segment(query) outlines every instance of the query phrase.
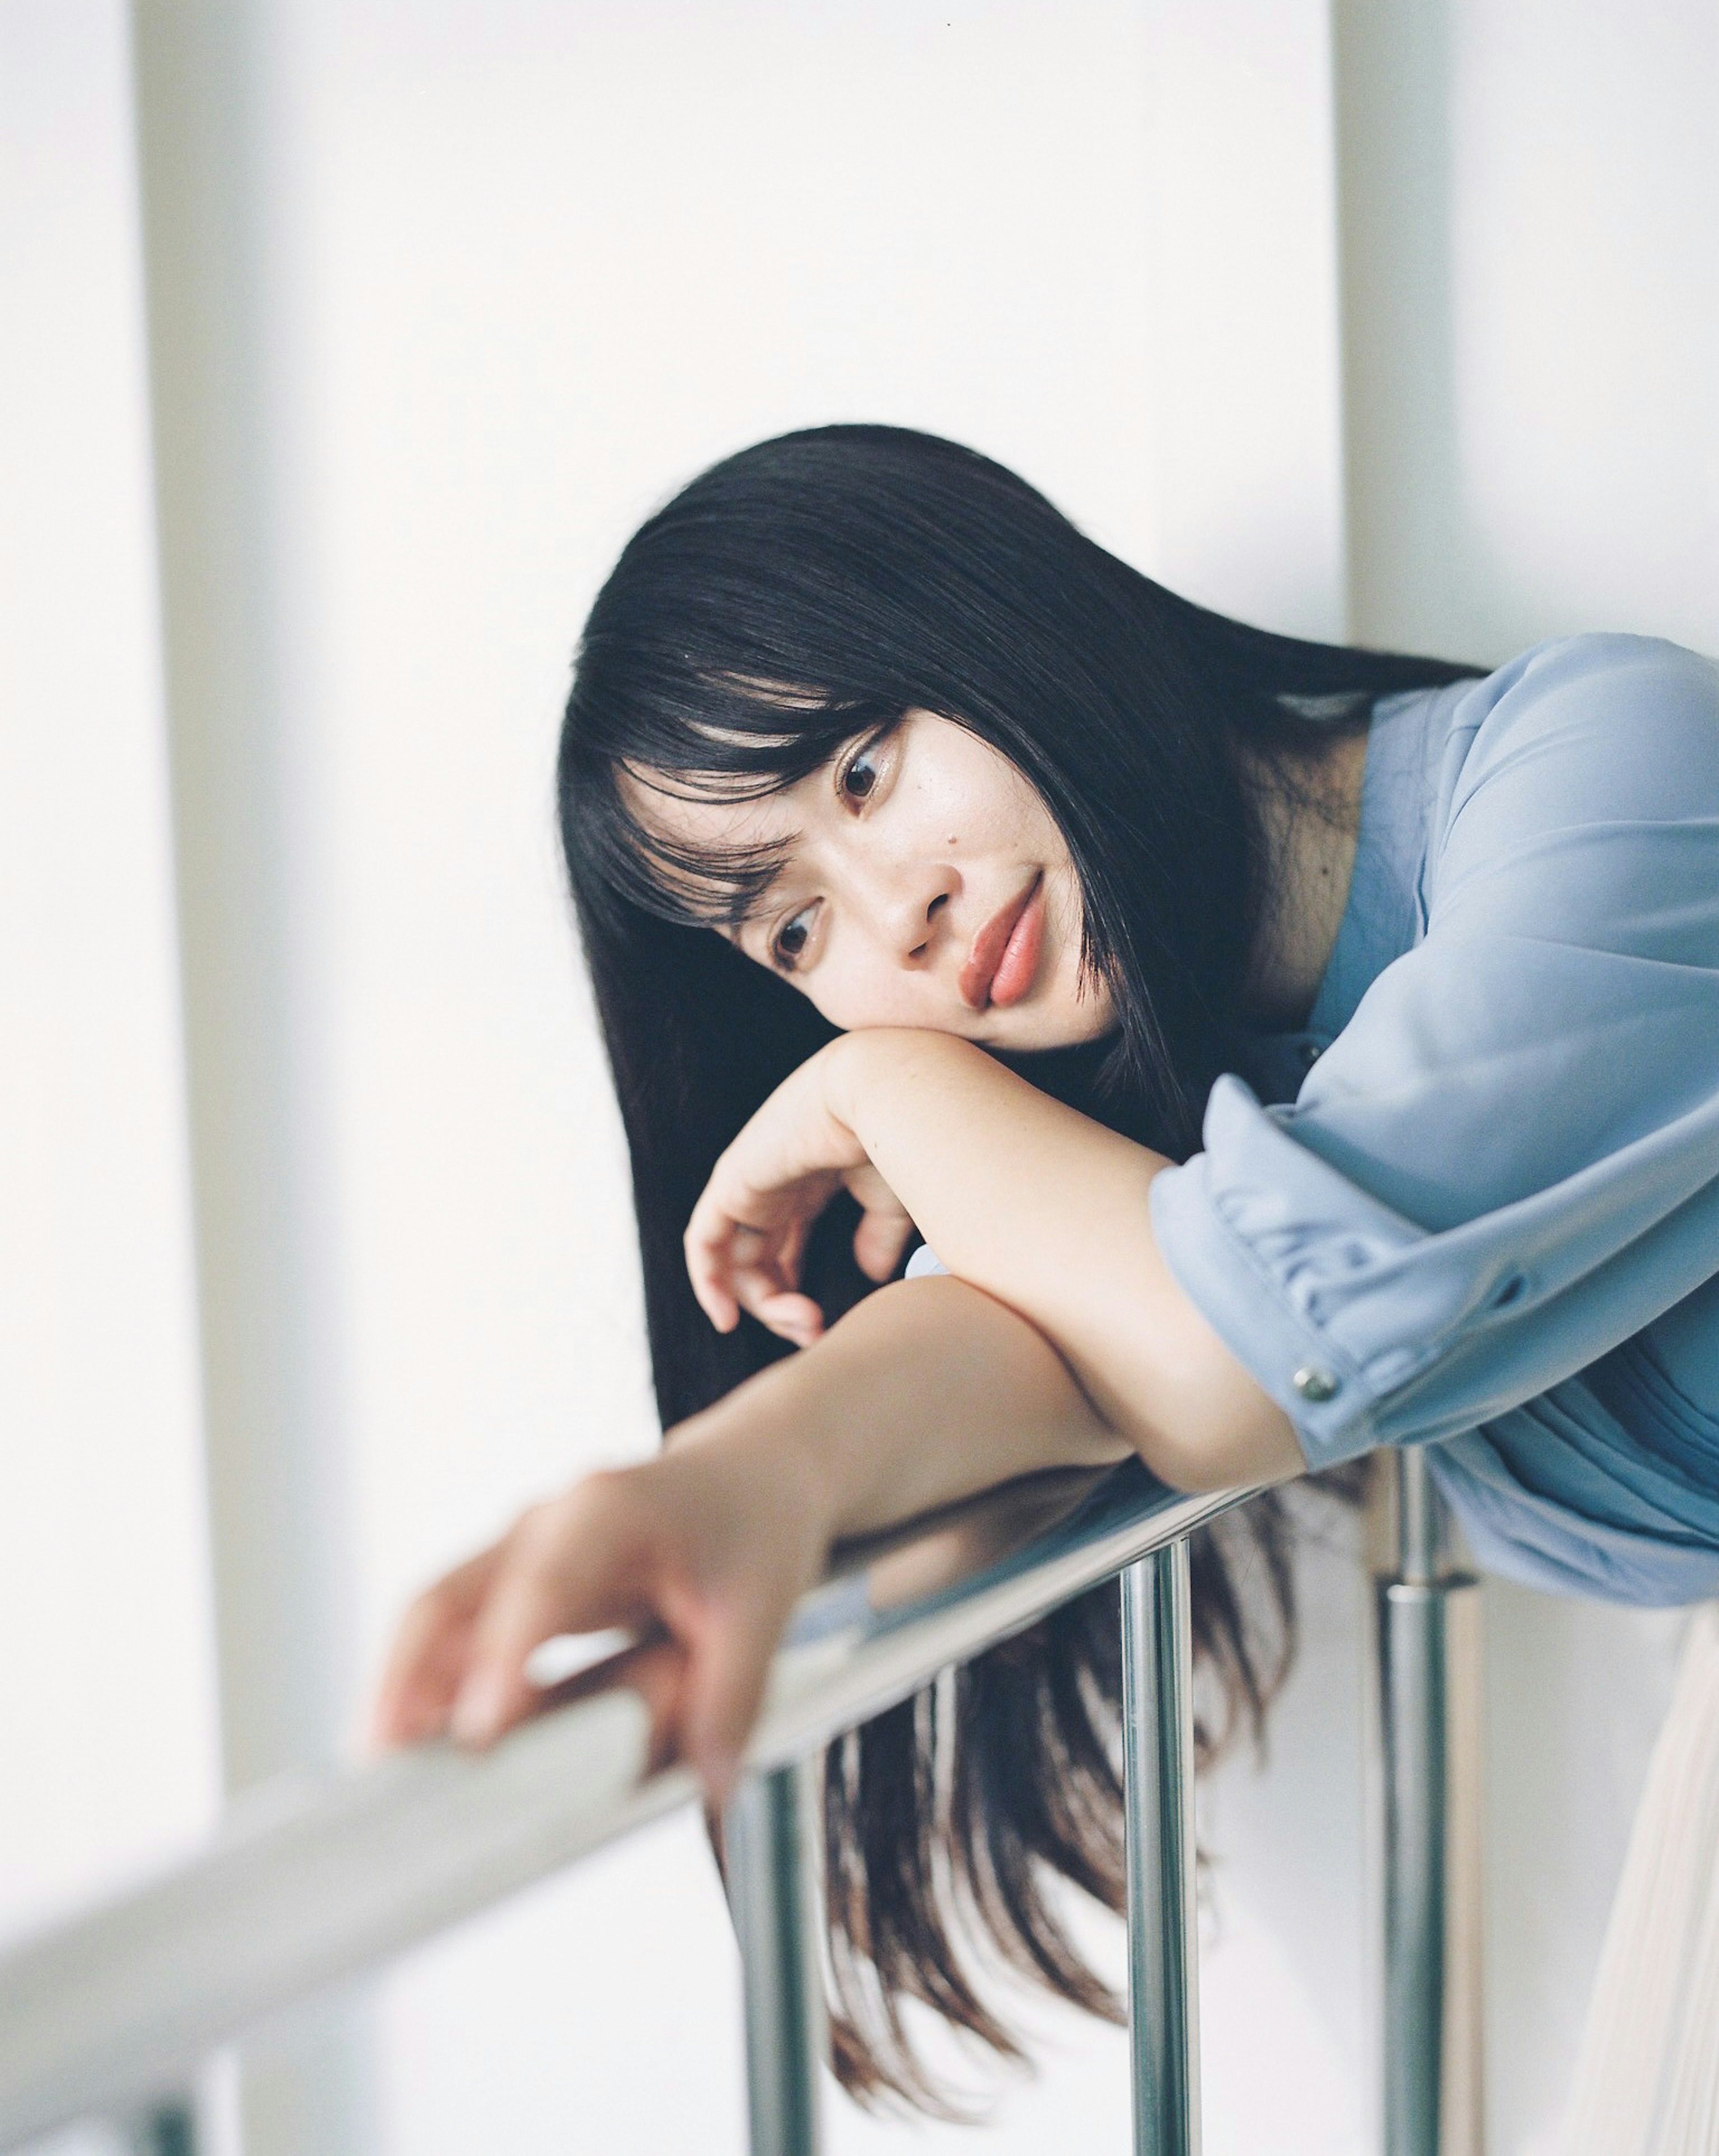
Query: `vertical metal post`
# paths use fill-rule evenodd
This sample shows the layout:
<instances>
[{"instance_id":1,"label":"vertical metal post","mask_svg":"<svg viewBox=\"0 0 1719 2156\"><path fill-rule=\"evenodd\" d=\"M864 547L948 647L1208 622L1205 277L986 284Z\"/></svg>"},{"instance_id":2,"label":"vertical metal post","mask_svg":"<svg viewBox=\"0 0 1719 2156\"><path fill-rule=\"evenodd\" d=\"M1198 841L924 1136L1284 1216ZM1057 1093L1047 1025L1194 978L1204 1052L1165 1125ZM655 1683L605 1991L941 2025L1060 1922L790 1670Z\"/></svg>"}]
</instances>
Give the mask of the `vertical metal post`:
<instances>
[{"instance_id":1,"label":"vertical metal post","mask_svg":"<svg viewBox=\"0 0 1719 2156\"><path fill-rule=\"evenodd\" d=\"M1200 2141L1191 1628L1188 1547L1183 1539L1129 1566L1121 1575L1130 2014L1135 2156L1198 2156Z\"/></svg>"},{"instance_id":2,"label":"vertical metal post","mask_svg":"<svg viewBox=\"0 0 1719 2156\"><path fill-rule=\"evenodd\" d=\"M1377 1583L1378 1799L1375 1841L1379 1872L1383 2003L1382 2087L1384 2156L1479 2156L1483 2145L1480 1894L1480 1589L1473 1577L1449 1568L1442 1505L1420 1450L1406 1449L1393 1455L1398 1545L1396 1575Z\"/></svg>"},{"instance_id":3,"label":"vertical metal post","mask_svg":"<svg viewBox=\"0 0 1719 2156\"><path fill-rule=\"evenodd\" d=\"M188 2100L168 2099L153 2105L135 2115L126 2123L125 2138L132 2156L196 2156L197 2139L193 2107Z\"/></svg>"},{"instance_id":4,"label":"vertical metal post","mask_svg":"<svg viewBox=\"0 0 1719 2156\"><path fill-rule=\"evenodd\" d=\"M819 2145L819 2071L827 2048L821 1956L821 1915L816 1858L819 1811L814 1760L748 1778L728 1806L724 1835L729 1893L742 1962L752 2156L816 2156Z\"/></svg>"}]
</instances>

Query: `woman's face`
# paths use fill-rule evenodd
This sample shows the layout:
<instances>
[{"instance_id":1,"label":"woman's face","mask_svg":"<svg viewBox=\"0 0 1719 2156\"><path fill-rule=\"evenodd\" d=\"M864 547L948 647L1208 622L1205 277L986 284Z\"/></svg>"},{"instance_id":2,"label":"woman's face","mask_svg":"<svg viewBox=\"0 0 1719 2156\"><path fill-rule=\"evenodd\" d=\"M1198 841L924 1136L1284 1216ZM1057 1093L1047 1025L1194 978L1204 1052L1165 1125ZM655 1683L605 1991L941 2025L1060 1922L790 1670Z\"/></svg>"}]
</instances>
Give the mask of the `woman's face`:
<instances>
[{"instance_id":1,"label":"woman's face","mask_svg":"<svg viewBox=\"0 0 1719 2156\"><path fill-rule=\"evenodd\" d=\"M1115 1023L1108 993L1080 981L1081 896L1064 838L1036 791L1007 758L963 727L928 711L911 709L892 729L848 742L834 762L783 791L758 799L685 798L644 773L626 778L629 809L650 828L692 851L762 846L780 854L782 867L747 921L723 932L749 957L782 973L837 1028L913 1027L949 1032L998 1050L1027 1051L1068 1045L1105 1034Z\"/></svg>"}]
</instances>

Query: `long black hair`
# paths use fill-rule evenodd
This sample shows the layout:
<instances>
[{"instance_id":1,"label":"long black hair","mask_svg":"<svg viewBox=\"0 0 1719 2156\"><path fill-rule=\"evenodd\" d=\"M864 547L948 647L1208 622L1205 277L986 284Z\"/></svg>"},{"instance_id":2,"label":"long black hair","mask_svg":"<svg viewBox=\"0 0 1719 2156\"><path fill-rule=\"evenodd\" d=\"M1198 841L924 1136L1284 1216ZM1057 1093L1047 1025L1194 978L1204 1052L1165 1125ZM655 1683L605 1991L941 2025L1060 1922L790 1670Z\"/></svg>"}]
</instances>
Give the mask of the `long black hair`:
<instances>
[{"instance_id":1,"label":"long black hair","mask_svg":"<svg viewBox=\"0 0 1719 2156\"><path fill-rule=\"evenodd\" d=\"M1019 1060L1034 1082L1178 1159L1193 1151L1210 1084L1234 1060L1249 957L1269 892L1270 849L1244 770L1294 773L1337 733L1363 729L1379 696L1462 679L1476 669L1300 641L1233 622L1176 597L1093 543L1019 477L962 446L905 429L842 425L785 435L732 456L692 481L630 540L593 608L578 651L558 765L559 817L572 888L630 1147L656 1392L665 1427L699 1410L786 1349L750 1318L721 1337L696 1308L681 1257L682 1230L717 1155L772 1090L832 1033L803 996L710 930L741 913L774 865L761 854L692 856L638 820L620 778L628 769L667 774L689 789L773 791L820 767L855 737L917 708L954 720L1003 752L1033 783L1065 835L1084 896L1084 964L1110 988L1116 1032L1093 1046ZM1014 2041L978 1994L957 1940L974 1919L1013 1964L1096 2012L1116 2004L1072 1946L1045 1892L1048 1868L1116 1907L1123 1891L1114 1717L1119 1689L1115 1589L1092 1594L830 1750L824 1774L837 2069L851 2090L939 2103L908 2040L903 2002L916 1999L1008 2055ZM1196 1643L1208 1685L1203 1746L1260 1718L1286 1668L1294 1632L1289 1514L1267 1497L1203 1532L1193 1553ZM867 1290L849 1250L852 1215L838 1204L813 1237L807 1286L833 1317Z\"/></svg>"}]
</instances>

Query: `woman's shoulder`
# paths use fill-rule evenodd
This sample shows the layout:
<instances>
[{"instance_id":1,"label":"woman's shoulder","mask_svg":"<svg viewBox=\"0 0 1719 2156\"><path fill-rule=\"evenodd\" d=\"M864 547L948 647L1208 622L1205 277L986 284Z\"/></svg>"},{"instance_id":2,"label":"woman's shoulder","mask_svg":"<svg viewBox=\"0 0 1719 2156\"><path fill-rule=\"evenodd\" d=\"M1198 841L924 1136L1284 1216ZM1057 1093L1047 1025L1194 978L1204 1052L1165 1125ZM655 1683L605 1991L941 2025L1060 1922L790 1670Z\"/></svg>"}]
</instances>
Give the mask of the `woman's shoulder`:
<instances>
[{"instance_id":1,"label":"woman's shoulder","mask_svg":"<svg viewBox=\"0 0 1719 2156\"><path fill-rule=\"evenodd\" d=\"M1463 685L1453 729L1496 737L1510 729L1527 732L1602 720L1615 731L1624 721L1691 718L1709 729L1719 721L1719 665L1714 660L1667 639L1619 632L1596 632L1548 640L1532 647L1479 680Z\"/></svg>"},{"instance_id":2,"label":"woman's shoulder","mask_svg":"<svg viewBox=\"0 0 1719 2156\"><path fill-rule=\"evenodd\" d=\"M1511 823L1542 833L1587 823L1629 821L1648 824L1719 814L1719 664L1665 639L1598 632L1542 643L1454 694L1444 745L1439 821L1448 840L1483 825L1492 841Z\"/></svg>"}]
</instances>

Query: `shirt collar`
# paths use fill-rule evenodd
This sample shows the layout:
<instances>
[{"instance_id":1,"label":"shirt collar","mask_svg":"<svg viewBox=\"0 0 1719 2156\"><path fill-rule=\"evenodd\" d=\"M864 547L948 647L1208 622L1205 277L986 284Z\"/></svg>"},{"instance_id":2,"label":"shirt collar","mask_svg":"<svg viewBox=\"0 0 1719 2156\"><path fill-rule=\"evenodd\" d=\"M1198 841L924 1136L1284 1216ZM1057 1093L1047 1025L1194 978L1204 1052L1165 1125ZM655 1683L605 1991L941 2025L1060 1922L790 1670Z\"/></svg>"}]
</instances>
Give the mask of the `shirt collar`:
<instances>
[{"instance_id":1,"label":"shirt collar","mask_svg":"<svg viewBox=\"0 0 1719 2156\"><path fill-rule=\"evenodd\" d=\"M1373 708L1363 769L1356 855L1347 897L1326 968L1304 1029L1249 1037L1244 1045L1245 1076L1262 1101L1293 1101L1317 1057L1348 1024L1375 978L1419 941L1424 927L1419 891L1427 844L1429 758L1435 719L1445 692L1414 690L1381 700Z\"/></svg>"}]
</instances>

